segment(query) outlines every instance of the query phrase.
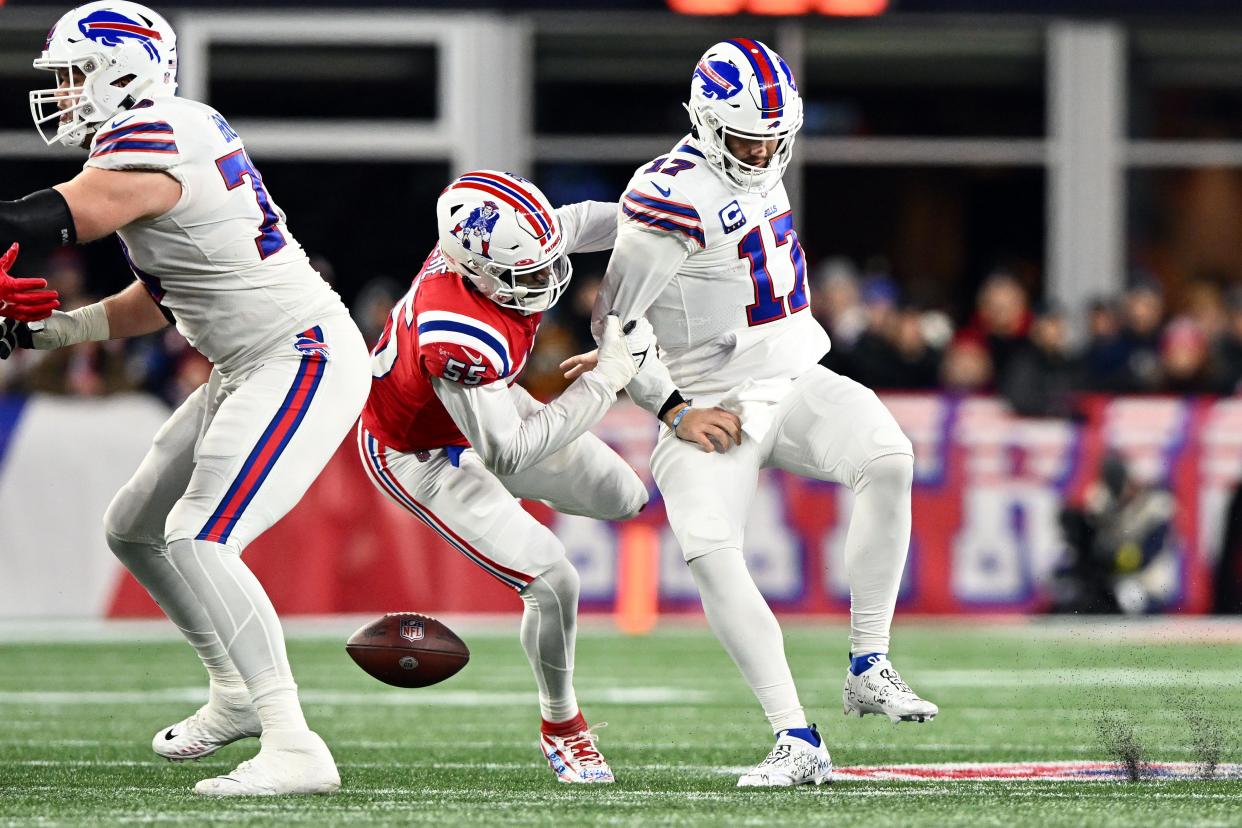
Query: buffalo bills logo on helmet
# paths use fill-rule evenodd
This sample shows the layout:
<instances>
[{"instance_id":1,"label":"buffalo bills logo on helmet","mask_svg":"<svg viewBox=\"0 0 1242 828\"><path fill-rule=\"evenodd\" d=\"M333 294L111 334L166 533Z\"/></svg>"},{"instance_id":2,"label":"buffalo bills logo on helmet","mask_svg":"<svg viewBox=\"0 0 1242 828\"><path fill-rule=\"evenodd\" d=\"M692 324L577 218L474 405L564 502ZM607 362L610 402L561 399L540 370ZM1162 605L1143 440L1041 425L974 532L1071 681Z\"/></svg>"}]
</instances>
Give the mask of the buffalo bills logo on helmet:
<instances>
[{"instance_id":1,"label":"buffalo bills logo on helmet","mask_svg":"<svg viewBox=\"0 0 1242 828\"><path fill-rule=\"evenodd\" d=\"M330 348L326 343L308 336L300 336L295 342L294 346L297 351L308 355L313 354L324 360L328 359L330 355Z\"/></svg>"},{"instance_id":2,"label":"buffalo bills logo on helmet","mask_svg":"<svg viewBox=\"0 0 1242 828\"><path fill-rule=\"evenodd\" d=\"M500 215L498 205L494 202L489 200L484 202L482 206L474 208L469 214L466 219L458 223L451 231L467 250L478 252L486 258L490 258L490 242L492 233ZM478 251L472 246L476 241L479 247Z\"/></svg>"},{"instance_id":3,"label":"buffalo bills logo on helmet","mask_svg":"<svg viewBox=\"0 0 1242 828\"><path fill-rule=\"evenodd\" d=\"M118 47L127 39L141 42L151 59L158 61L160 57L154 41L162 41L162 36L158 31L150 26L114 11L99 10L79 20L78 27L84 36L105 46Z\"/></svg>"},{"instance_id":4,"label":"buffalo bills logo on helmet","mask_svg":"<svg viewBox=\"0 0 1242 828\"><path fill-rule=\"evenodd\" d=\"M726 100L737 94L742 88L739 69L729 62L703 59L699 62L693 75L702 83L702 94L709 99Z\"/></svg>"}]
</instances>

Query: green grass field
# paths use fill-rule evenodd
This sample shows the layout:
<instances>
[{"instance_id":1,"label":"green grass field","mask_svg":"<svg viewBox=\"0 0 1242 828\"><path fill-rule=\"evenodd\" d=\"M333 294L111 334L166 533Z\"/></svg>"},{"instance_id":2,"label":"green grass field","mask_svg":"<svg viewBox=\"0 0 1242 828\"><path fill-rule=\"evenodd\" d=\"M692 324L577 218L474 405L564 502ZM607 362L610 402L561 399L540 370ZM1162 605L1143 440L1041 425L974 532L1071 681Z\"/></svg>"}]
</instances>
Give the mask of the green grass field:
<instances>
[{"instance_id":1,"label":"green grass field","mask_svg":"<svg viewBox=\"0 0 1242 828\"><path fill-rule=\"evenodd\" d=\"M814 825L927 826L1242 825L1242 782L1218 778L1127 782L840 781L824 787L774 791L738 791L736 773L763 757L770 739L766 723L733 665L703 627L677 627L637 640L592 627L580 634L577 685L586 714L594 722L608 721L600 743L618 775L616 786L558 786L534 746L538 719L531 677L518 645L514 623L462 631L474 651L471 665L447 683L420 691L378 685L350 663L336 630L294 633L290 648L309 718L334 750L341 767L343 791L334 797L208 801L189 792L195 781L227 770L258 748L252 739L198 763L172 764L156 759L147 746L155 730L192 712L203 694L201 673L189 649L174 639L94 640L51 645L0 638L0 825L252 824L257 825ZM879 718L845 719L839 711L846 639L840 626L787 625L787 645L804 703L825 734L837 767L919 763L1110 759L1107 743L1129 728L1149 761L1242 762L1242 628L1137 623L1081 626L907 620L899 625L894 659L914 687L942 706L934 724L895 726ZM72 626L58 639L73 640Z\"/></svg>"}]
</instances>

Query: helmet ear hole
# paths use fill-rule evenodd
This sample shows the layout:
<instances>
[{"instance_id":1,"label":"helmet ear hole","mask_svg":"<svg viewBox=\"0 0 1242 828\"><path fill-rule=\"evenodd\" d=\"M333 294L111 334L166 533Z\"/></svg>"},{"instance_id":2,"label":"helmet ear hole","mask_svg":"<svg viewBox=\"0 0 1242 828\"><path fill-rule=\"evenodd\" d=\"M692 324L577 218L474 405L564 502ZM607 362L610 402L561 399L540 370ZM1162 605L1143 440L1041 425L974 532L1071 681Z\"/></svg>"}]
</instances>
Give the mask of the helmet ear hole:
<instances>
[{"instance_id":1,"label":"helmet ear hole","mask_svg":"<svg viewBox=\"0 0 1242 828\"><path fill-rule=\"evenodd\" d=\"M119 78L111 83L112 87L124 88L128 86L136 79L136 75L131 73Z\"/></svg>"}]
</instances>

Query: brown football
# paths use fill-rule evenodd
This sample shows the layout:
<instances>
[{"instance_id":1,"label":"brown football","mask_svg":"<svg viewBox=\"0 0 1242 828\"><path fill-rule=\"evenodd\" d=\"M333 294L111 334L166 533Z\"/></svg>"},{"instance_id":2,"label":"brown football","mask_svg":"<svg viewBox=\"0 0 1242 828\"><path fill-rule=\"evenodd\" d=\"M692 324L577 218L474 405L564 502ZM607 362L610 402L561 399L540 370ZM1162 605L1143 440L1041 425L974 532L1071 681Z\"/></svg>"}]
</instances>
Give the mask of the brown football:
<instances>
[{"instance_id":1,"label":"brown football","mask_svg":"<svg viewBox=\"0 0 1242 828\"><path fill-rule=\"evenodd\" d=\"M465 643L444 624L432 617L412 612L400 612L388 614L362 627L348 639L346 650L355 662L367 673L382 682L399 687L423 687L438 683L458 673L469 661L469 650Z\"/></svg>"}]
</instances>

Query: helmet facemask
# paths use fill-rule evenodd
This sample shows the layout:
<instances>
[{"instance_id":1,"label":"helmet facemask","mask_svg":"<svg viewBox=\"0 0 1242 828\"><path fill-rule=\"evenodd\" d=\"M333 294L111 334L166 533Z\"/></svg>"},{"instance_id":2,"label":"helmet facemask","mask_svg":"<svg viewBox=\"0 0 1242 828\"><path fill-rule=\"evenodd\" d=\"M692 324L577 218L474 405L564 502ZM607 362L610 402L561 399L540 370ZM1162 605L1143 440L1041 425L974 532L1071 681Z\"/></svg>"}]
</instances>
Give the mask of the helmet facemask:
<instances>
[{"instance_id":1,"label":"helmet facemask","mask_svg":"<svg viewBox=\"0 0 1242 828\"><path fill-rule=\"evenodd\" d=\"M86 147L102 123L142 99L143 90L135 76L115 70L103 54L95 54L69 60L36 59L34 68L54 72L58 80L67 79L69 84L30 91L29 98L32 116L39 133L47 145L58 144L74 147Z\"/></svg>"},{"instance_id":2,"label":"helmet facemask","mask_svg":"<svg viewBox=\"0 0 1242 828\"><path fill-rule=\"evenodd\" d=\"M556 303L564 292L572 276L572 265L565 253L561 252L550 260L509 267L496 262L460 261L446 254L446 258L457 272L467 277L482 293L502 307L517 310L527 315L548 310Z\"/></svg>"},{"instance_id":3,"label":"helmet facemask","mask_svg":"<svg viewBox=\"0 0 1242 828\"><path fill-rule=\"evenodd\" d=\"M686 105L699 146L708 160L733 183L751 193L768 191L779 182L792 159L792 154L796 133L802 124L801 112L788 128L768 134L758 134L729 127L710 111L690 105ZM749 141L777 140L777 146L763 167L754 165L737 158L729 149L725 138L729 135Z\"/></svg>"}]
</instances>

